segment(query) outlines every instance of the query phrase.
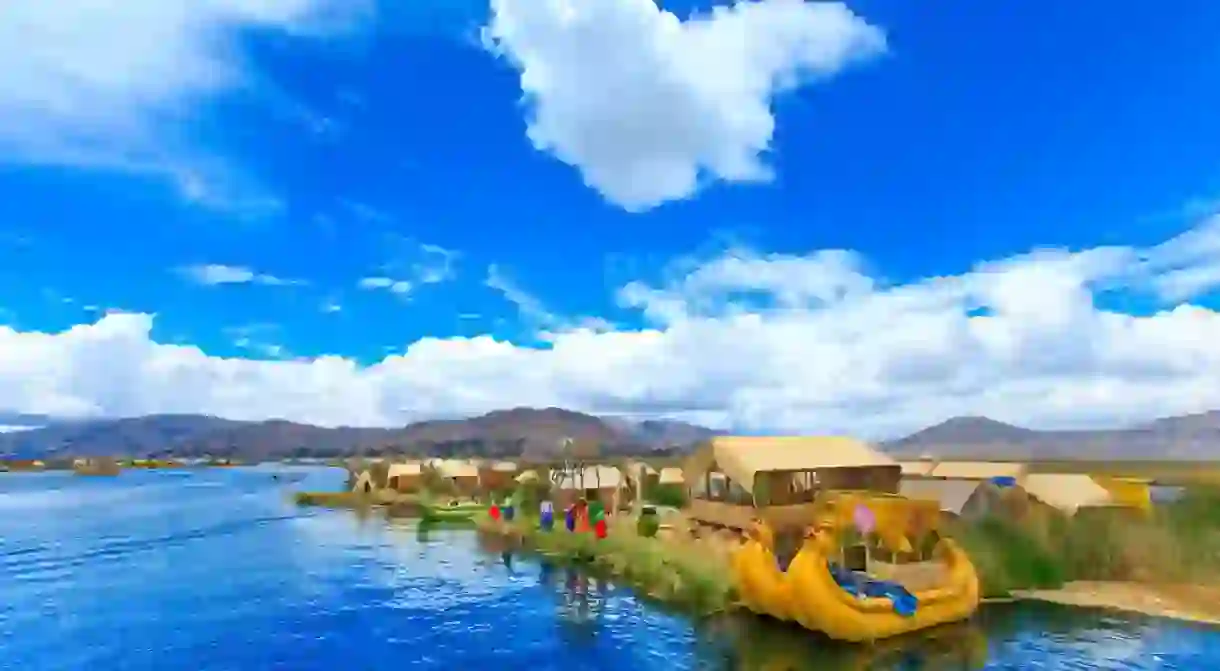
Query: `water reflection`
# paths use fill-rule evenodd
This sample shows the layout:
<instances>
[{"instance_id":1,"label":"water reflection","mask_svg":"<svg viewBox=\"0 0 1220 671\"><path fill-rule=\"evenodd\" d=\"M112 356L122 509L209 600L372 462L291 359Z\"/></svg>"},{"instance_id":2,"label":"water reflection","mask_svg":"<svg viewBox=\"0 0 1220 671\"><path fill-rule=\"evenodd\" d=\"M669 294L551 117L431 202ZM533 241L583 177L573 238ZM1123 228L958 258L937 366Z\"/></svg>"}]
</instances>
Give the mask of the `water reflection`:
<instances>
[{"instance_id":1,"label":"water reflection","mask_svg":"<svg viewBox=\"0 0 1220 671\"><path fill-rule=\"evenodd\" d=\"M559 638L572 653L594 660L614 646L629 640L633 654L672 666L673 671L915 671L1015 671L1029 668L1128 671L1217 669L1216 631L1169 621L1044 604L1020 603L984 606L972 621L866 646L842 646L796 626L747 615L726 616L691 626L681 615L661 613L642 603L629 588L563 566L538 563L534 558L512 557L513 544L497 536L479 536L479 545L491 562L503 563L515 580L532 582L533 575L554 605L547 607Z\"/></svg>"},{"instance_id":2,"label":"water reflection","mask_svg":"<svg viewBox=\"0 0 1220 671\"><path fill-rule=\"evenodd\" d=\"M697 668L718 671L974 671L985 668L988 660L988 646L983 623L971 622L943 627L916 635L883 641L871 646L851 646L837 644L797 626L749 615L731 615L707 621L700 625L693 652L698 662ZM625 589L605 580L590 576L580 570L543 563L538 565L539 583L551 586L557 594L556 617L566 640L587 640L597 635L607 612L615 610L611 602L614 593ZM484 550L508 552L493 543Z\"/></svg>"},{"instance_id":3,"label":"water reflection","mask_svg":"<svg viewBox=\"0 0 1220 671\"><path fill-rule=\"evenodd\" d=\"M796 626L744 615L735 615L710 622L703 631L724 658L724 669L741 671L974 671L985 667L988 657L987 639L981 627L973 622L945 626L915 635L882 641L872 646L850 646L836 644Z\"/></svg>"},{"instance_id":4,"label":"water reflection","mask_svg":"<svg viewBox=\"0 0 1220 671\"><path fill-rule=\"evenodd\" d=\"M608 582L589 576L578 570L568 567L556 567L543 561L539 566L538 573L540 582L555 587L558 594L556 612L557 620L566 634L587 638L594 636L597 632L599 622L604 615L611 587ZM511 556L507 551L504 555Z\"/></svg>"}]
</instances>

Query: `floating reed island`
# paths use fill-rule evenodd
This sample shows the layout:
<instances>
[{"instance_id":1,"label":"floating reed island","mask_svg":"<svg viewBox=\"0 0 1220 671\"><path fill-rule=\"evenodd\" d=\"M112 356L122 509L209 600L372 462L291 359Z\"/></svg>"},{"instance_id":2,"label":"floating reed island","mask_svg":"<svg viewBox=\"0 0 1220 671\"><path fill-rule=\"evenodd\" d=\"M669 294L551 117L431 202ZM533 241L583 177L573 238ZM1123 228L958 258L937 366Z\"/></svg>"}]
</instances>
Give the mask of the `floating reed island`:
<instances>
[{"instance_id":1,"label":"floating reed island","mask_svg":"<svg viewBox=\"0 0 1220 671\"><path fill-rule=\"evenodd\" d=\"M415 494L386 491L365 492L343 491L332 492L320 491L303 491L293 493L293 500L298 506L344 509L362 509L376 507L385 507L389 508L411 506L419 504L421 496Z\"/></svg>"},{"instance_id":2,"label":"floating reed island","mask_svg":"<svg viewBox=\"0 0 1220 671\"><path fill-rule=\"evenodd\" d=\"M608 519L605 537L601 538L589 531L570 532L563 528L544 530L538 516L525 516L508 521L483 514L476 519L477 528L485 540L485 548L497 551L528 551L559 564L580 566L631 585L643 597L694 615L711 615L731 609L737 604L730 566L731 548L713 538L702 538L665 527L654 537L640 536L638 518L625 514L613 515Z\"/></svg>"},{"instance_id":3,"label":"floating reed island","mask_svg":"<svg viewBox=\"0 0 1220 671\"><path fill-rule=\"evenodd\" d=\"M502 500L512 494L520 468L513 462L482 463L473 461L433 459L427 461L403 459L351 459L339 465L349 473L341 491L319 492L299 492L293 496L298 505L356 509L386 506L388 514L399 516L419 516L431 519L452 521L460 517L472 520L477 509L476 501Z\"/></svg>"},{"instance_id":4,"label":"floating reed island","mask_svg":"<svg viewBox=\"0 0 1220 671\"><path fill-rule=\"evenodd\" d=\"M118 460L110 458L96 457L77 459L73 461L73 469L76 475L85 476L116 476L121 473L122 468Z\"/></svg>"},{"instance_id":5,"label":"floating reed island","mask_svg":"<svg viewBox=\"0 0 1220 671\"><path fill-rule=\"evenodd\" d=\"M1089 464L936 461L898 462L860 442L842 438L749 438L724 436L712 439L677 467L671 462L599 463L569 455L561 462L523 467L506 462L440 460L347 462L349 477L343 492L301 492L297 503L366 510L375 506L420 518L431 504L462 501L454 513L473 520L489 546L537 553L555 562L578 564L634 585L642 595L697 613L715 613L752 600L756 610L766 600L742 585L748 573L757 586L805 578L737 570L732 557L760 538L749 533L761 519L773 533L757 566L788 565L810 541L808 534L823 515L829 497L855 491L862 506L850 505L834 515L838 549L828 550L839 568L875 578L865 589L896 582L916 598L918 608L931 604L941 574L939 546L958 547L977 575L977 596L988 599L1049 593L1087 581L1134 584L1149 588L1220 585L1220 494L1210 480L1197 479L1167 487L1125 467L1093 473ZM550 501L557 515L579 500L608 510L602 534L543 529L540 503ZM493 518L489 503L512 498L516 519ZM871 521L861 526L854 510L868 507ZM645 503L662 515L637 515ZM862 593L854 583L843 590L856 599ZM890 513L896 508L920 511L918 515Z\"/></svg>"}]
</instances>

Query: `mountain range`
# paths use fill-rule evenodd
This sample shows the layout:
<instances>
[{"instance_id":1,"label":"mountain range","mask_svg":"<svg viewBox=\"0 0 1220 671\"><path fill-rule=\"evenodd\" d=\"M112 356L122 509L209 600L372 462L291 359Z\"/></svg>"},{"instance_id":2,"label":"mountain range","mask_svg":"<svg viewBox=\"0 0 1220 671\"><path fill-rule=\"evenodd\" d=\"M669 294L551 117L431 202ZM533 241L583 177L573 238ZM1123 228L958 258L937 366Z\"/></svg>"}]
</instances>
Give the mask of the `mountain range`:
<instances>
[{"instance_id":1,"label":"mountain range","mask_svg":"<svg viewBox=\"0 0 1220 671\"><path fill-rule=\"evenodd\" d=\"M249 422L198 415L157 415L115 419L65 420L42 416L0 413L0 425L11 429L0 433L0 455L24 458L47 458L59 456L217 456L253 460L369 454L400 453L443 456L527 457L545 458L559 454L566 439L581 450L594 446L604 455L682 453L719 432L701 426L670 420L637 421L619 417L603 417L556 408L515 408L464 419L423 421L396 428L328 428L280 420ZM1220 457L1220 410L1161 419L1132 428L1078 431L1048 431L1027 429L983 417L957 417L896 440L879 443L882 450L902 459L926 455L943 458L1037 460L1082 459L1135 460L1206 460Z\"/></svg>"},{"instance_id":2,"label":"mountain range","mask_svg":"<svg viewBox=\"0 0 1220 671\"><path fill-rule=\"evenodd\" d=\"M59 456L211 456L258 460L292 457L328 457L353 454L416 453L440 456L545 457L559 454L567 440L578 450L594 446L602 454L627 454L684 451L716 431L677 421L658 420L634 421L618 418L607 418L556 408L518 408L493 412L467 419L423 421L396 428L328 428L280 420L252 422L230 420L201 415L156 415L118 419L62 420L42 417L38 424L28 421L24 425L37 427L0 433L0 454L20 458L53 458Z\"/></svg>"},{"instance_id":3,"label":"mountain range","mask_svg":"<svg viewBox=\"0 0 1220 671\"><path fill-rule=\"evenodd\" d=\"M900 439L883 443L881 447L891 454L900 457L934 456L939 457L1002 460L1061 460L1084 459L1194 461L1220 459L1220 410L1166 418L1127 428L1090 430L1036 430L1015 426L984 417L957 417Z\"/></svg>"}]
</instances>

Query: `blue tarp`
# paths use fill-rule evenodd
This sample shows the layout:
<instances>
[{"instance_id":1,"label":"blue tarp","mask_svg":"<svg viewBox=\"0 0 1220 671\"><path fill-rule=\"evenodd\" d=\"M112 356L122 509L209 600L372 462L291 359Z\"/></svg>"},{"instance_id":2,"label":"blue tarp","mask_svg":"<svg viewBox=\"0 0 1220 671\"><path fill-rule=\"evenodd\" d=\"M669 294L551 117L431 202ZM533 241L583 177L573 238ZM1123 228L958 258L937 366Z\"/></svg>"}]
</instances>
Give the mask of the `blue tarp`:
<instances>
[{"instance_id":1,"label":"blue tarp","mask_svg":"<svg viewBox=\"0 0 1220 671\"><path fill-rule=\"evenodd\" d=\"M909 617L916 612L919 600L904 587L897 583L875 579L861 573L850 571L835 565L830 565L829 569L832 576L840 587L854 596L861 597L890 598L893 604L894 612L900 615Z\"/></svg>"},{"instance_id":2,"label":"blue tarp","mask_svg":"<svg viewBox=\"0 0 1220 671\"><path fill-rule=\"evenodd\" d=\"M1011 476L998 476L992 478L991 481L995 486L1003 488L1016 486L1016 478Z\"/></svg>"}]
</instances>

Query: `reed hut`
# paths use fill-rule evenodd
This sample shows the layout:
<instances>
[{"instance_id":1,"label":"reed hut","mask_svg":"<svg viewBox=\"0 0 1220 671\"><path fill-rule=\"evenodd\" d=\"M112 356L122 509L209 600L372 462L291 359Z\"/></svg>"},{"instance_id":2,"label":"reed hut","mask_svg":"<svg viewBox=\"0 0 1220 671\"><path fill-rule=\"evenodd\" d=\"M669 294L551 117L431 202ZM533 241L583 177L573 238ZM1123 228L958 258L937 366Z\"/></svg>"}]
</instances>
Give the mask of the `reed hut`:
<instances>
[{"instance_id":1,"label":"reed hut","mask_svg":"<svg viewBox=\"0 0 1220 671\"><path fill-rule=\"evenodd\" d=\"M999 508L1004 491L990 481L935 479L904 479L900 482L899 493L904 497L915 500L935 501L939 506L943 519L971 521L986 517Z\"/></svg>"},{"instance_id":2,"label":"reed hut","mask_svg":"<svg viewBox=\"0 0 1220 671\"><path fill-rule=\"evenodd\" d=\"M470 462L457 460L445 460L434 466L438 476L447 482L457 494L464 496L473 496L479 489L479 473L477 467Z\"/></svg>"},{"instance_id":3,"label":"reed hut","mask_svg":"<svg viewBox=\"0 0 1220 671\"><path fill-rule=\"evenodd\" d=\"M351 491L366 494L371 494L377 489L372 476L368 469L363 469L349 474Z\"/></svg>"},{"instance_id":4,"label":"reed hut","mask_svg":"<svg viewBox=\"0 0 1220 671\"><path fill-rule=\"evenodd\" d=\"M479 464L477 469L478 473L479 488L485 492L493 492L511 488L516 477L522 471L517 463L510 461L484 461Z\"/></svg>"},{"instance_id":5,"label":"reed hut","mask_svg":"<svg viewBox=\"0 0 1220 671\"><path fill-rule=\"evenodd\" d=\"M717 436L707 441L688 459L683 471L690 494L687 515L698 524L744 531L758 515L779 532L800 532L814 518L816 497L823 492L849 490L896 494L902 471L897 462L862 441L844 437L749 437Z\"/></svg>"},{"instance_id":6,"label":"reed hut","mask_svg":"<svg viewBox=\"0 0 1220 671\"><path fill-rule=\"evenodd\" d=\"M620 469L610 466L596 465L585 467L572 473L563 473L558 479L553 489L553 494L556 505L565 508L580 498L590 501L600 501L608 512L618 509L620 491L624 486L624 479Z\"/></svg>"},{"instance_id":7,"label":"reed hut","mask_svg":"<svg viewBox=\"0 0 1220 671\"><path fill-rule=\"evenodd\" d=\"M1020 487L1032 501L1052 508L1068 516L1074 516L1084 508L1116 507L1114 497L1107 490L1085 474L1034 473L1026 476Z\"/></svg>"},{"instance_id":8,"label":"reed hut","mask_svg":"<svg viewBox=\"0 0 1220 671\"><path fill-rule=\"evenodd\" d=\"M387 487L401 493L418 491L422 485L423 465L418 462L402 462L389 464L387 471Z\"/></svg>"},{"instance_id":9,"label":"reed hut","mask_svg":"<svg viewBox=\"0 0 1220 671\"><path fill-rule=\"evenodd\" d=\"M685 484L685 480L683 472L680 467L667 467L660 470L657 479L657 484L663 486L681 486Z\"/></svg>"}]
</instances>

